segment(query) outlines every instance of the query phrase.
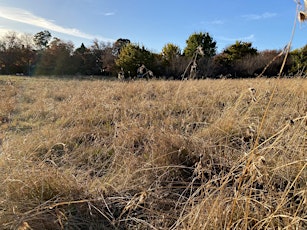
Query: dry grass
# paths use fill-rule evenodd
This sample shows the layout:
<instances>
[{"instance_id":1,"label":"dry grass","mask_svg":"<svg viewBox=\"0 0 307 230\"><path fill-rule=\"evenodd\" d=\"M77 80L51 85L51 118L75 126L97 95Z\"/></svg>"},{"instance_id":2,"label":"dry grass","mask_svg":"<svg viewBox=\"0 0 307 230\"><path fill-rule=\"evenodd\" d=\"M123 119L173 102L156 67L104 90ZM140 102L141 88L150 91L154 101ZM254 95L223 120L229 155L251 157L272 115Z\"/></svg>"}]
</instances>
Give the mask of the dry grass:
<instances>
[{"instance_id":1,"label":"dry grass","mask_svg":"<svg viewBox=\"0 0 307 230\"><path fill-rule=\"evenodd\" d=\"M155 81L124 82L61 80L0 77L0 125L1 129L0 166L0 229L205 229L307 229L307 150L307 81L303 79L210 80L177 82Z\"/></svg>"}]
</instances>

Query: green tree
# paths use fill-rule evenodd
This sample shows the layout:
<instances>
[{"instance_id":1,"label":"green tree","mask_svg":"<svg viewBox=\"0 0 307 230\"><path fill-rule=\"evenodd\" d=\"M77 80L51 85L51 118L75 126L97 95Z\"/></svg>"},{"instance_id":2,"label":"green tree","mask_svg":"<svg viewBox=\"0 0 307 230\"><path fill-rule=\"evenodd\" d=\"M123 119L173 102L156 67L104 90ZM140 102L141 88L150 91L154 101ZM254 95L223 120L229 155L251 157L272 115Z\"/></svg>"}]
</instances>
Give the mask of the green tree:
<instances>
[{"instance_id":1,"label":"green tree","mask_svg":"<svg viewBox=\"0 0 307 230\"><path fill-rule=\"evenodd\" d=\"M80 47L75 50L76 53L85 54L88 50L85 46L83 42Z\"/></svg>"},{"instance_id":2,"label":"green tree","mask_svg":"<svg viewBox=\"0 0 307 230\"><path fill-rule=\"evenodd\" d=\"M132 42L128 39L118 38L120 39L118 39L113 43L113 47L112 51L113 55L117 57L120 53L122 48L128 44L129 44Z\"/></svg>"},{"instance_id":3,"label":"green tree","mask_svg":"<svg viewBox=\"0 0 307 230\"><path fill-rule=\"evenodd\" d=\"M258 53L257 49L253 48L251 42L236 41L235 44L228 46L221 54L217 55L214 59L214 64L217 70L216 73L224 75L230 74L234 77L249 77L253 75L257 68L255 63Z\"/></svg>"},{"instance_id":4,"label":"green tree","mask_svg":"<svg viewBox=\"0 0 307 230\"><path fill-rule=\"evenodd\" d=\"M175 45L172 43L167 43L162 49L162 55L165 60L170 61L174 59L175 58L176 58L181 55L181 51L179 47L180 46Z\"/></svg>"},{"instance_id":5,"label":"green tree","mask_svg":"<svg viewBox=\"0 0 307 230\"><path fill-rule=\"evenodd\" d=\"M175 45L172 43L167 43L162 49L161 55L162 59L162 63L161 64L163 65L164 73L161 74L165 76L166 77L171 77L176 78L183 72L186 65L187 65L186 60L187 58L181 55L181 51L179 47L180 46Z\"/></svg>"},{"instance_id":6,"label":"green tree","mask_svg":"<svg viewBox=\"0 0 307 230\"><path fill-rule=\"evenodd\" d=\"M50 32L46 30L39 32L35 34L33 40L35 44L40 50L44 49L48 47L48 44L51 39L51 37L52 37Z\"/></svg>"},{"instance_id":7,"label":"green tree","mask_svg":"<svg viewBox=\"0 0 307 230\"><path fill-rule=\"evenodd\" d=\"M136 76L137 72L137 70L141 65L145 65L147 68L151 69L154 62L154 55L143 47L139 47L139 45L129 43L122 48L120 53L118 57L115 62L116 62L116 66L120 69L123 69L124 71L132 76Z\"/></svg>"},{"instance_id":8,"label":"green tree","mask_svg":"<svg viewBox=\"0 0 307 230\"><path fill-rule=\"evenodd\" d=\"M292 59L293 64L292 65L291 72L295 73L293 74L302 73L306 73L307 71L307 45L305 45L305 46L299 49L297 49L293 50L290 54Z\"/></svg>"},{"instance_id":9,"label":"green tree","mask_svg":"<svg viewBox=\"0 0 307 230\"><path fill-rule=\"evenodd\" d=\"M202 49L202 56L207 57L213 57L216 53L216 48L217 50L216 43L213 39L209 34L210 33L205 33L199 32L201 33L195 33L191 35L190 36L186 42L186 46L184 50L184 55L188 57L192 57L199 47L203 48Z\"/></svg>"},{"instance_id":10,"label":"green tree","mask_svg":"<svg viewBox=\"0 0 307 230\"><path fill-rule=\"evenodd\" d=\"M254 47L253 49L252 44L253 43L249 42L236 41L236 43L232 45L231 45L224 50L223 53L228 61L232 61L240 59L248 55L256 55L258 51Z\"/></svg>"}]
</instances>

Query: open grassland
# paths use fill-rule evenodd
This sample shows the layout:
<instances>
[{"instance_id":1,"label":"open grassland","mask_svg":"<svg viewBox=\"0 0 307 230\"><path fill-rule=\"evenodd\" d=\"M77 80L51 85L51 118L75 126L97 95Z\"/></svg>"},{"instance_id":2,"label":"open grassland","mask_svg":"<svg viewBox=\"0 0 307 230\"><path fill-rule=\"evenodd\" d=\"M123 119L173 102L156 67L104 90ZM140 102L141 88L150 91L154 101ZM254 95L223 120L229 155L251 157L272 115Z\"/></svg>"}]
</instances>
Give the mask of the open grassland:
<instances>
[{"instance_id":1,"label":"open grassland","mask_svg":"<svg viewBox=\"0 0 307 230\"><path fill-rule=\"evenodd\" d=\"M148 81L122 82L63 80L0 77L0 171L0 229L32 229L307 229L307 79L270 79L175 81Z\"/></svg>"}]
</instances>

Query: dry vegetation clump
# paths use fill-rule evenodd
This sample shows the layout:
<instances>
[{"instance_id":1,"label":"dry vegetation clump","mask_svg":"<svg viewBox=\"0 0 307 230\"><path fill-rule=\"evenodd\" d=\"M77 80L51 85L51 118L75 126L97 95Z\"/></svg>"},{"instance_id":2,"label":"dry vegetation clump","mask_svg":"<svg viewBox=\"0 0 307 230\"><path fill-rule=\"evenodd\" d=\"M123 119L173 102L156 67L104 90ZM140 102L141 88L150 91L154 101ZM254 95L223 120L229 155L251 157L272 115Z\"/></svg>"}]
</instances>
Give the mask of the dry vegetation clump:
<instances>
[{"instance_id":1,"label":"dry vegetation clump","mask_svg":"<svg viewBox=\"0 0 307 230\"><path fill-rule=\"evenodd\" d=\"M1 142L0 151L0 229L278 229L303 229L307 227L307 168L307 81L303 79L273 79L174 81L143 81L127 82L60 80L2 77L0 83L1 104L0 109Z\"/></svg>"}]
</instances>

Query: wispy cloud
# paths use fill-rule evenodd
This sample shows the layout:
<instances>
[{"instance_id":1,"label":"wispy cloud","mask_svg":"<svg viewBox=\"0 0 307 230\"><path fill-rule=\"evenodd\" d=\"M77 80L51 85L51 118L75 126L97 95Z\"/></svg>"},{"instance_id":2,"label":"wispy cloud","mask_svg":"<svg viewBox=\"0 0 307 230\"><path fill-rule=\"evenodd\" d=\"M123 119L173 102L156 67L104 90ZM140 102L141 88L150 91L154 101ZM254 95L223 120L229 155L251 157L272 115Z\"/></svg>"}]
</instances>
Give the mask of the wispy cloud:
<instances>
[{"instance_id":1,"label":"wispy cloud","mask_svg":"<svg viewBox=\"0 0 307 230\"><path fill-rule=\"evenodd\" d=\"M250 41L255 39L255 35L253 34L243 37L233 38L225 37L221 36L217 38L220 40L226 41L228 42L243 41Z\"/></svg>"},{"instance_id":2,"label":"wispy cloud","mask_svg":"<svg viewBox=\"0 0 307 230\"><path fill-rule=\"evenodd\" d=\"M103 14L105 15L103 16L111 16L115 15L115 12L108 12Z\"/></svg>"},{"instance_id":3,"label":"wispy cloud","mask_svg":"<svg viewBox=\"0 0 307 230\"><path fill-rule=\"evenodd\" d=\"M262 14L251 14L243 15L241 16L247 20L260 20L265 19L272 18L277 16L277 13L274 13L266 12Z\"/></svg>"},{"instance_id":4,"label":"wispy cloud","mask_svg":"<svg viewBox=\"0 0 307 230\"><path fill-rule=\"evenodd\" d=\"M114 41L111 39L106 38L86 33L85 33L75 28L67 28L56 24L53 20L49 20L35 15L28 11L19 8L7 7L1 7L0 5L0 17L6 19L21 23L22 23L34 26L61 33L81 38L90 39L88 40L97 39L105 41Z\"/></svg>"}]
</instances>

